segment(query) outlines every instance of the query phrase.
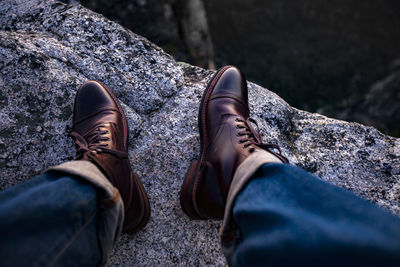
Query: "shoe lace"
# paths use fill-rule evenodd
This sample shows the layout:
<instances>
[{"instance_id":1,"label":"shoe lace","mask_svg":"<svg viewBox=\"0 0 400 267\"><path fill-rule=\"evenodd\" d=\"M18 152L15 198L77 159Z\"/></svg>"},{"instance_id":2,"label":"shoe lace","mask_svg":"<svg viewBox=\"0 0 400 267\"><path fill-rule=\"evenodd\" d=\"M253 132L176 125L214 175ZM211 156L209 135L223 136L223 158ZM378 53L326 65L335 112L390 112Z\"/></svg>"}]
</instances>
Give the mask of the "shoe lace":
<instances>
[{"instance_id":1,"label":"shoe lace","mask_svg":"<svg viewBox=\"0 0 400 267\"><path fill-rule=\"evenodd\" d=\"M249 118L246 120L238 117L234 120L237 122L236 127L243 130L237 132L237 135L243 137L239 141L240 144L243 144L244 149L248 148L251 153L255 151L255 147L263 149L271 153L280 159L282 162L287 163L289 162L287 158L283 156L281 150L279 146L275 144L266 144L262 142L262 138L263 134L260 131L257 121L252 118ZM251 123L256 124L256 130L252 127ZM278 152L273 151L277 150Z\"/></svg>"},{"instance_id":2,"label":"shoe lace","mask_svg":"<svg viewBox=\"0 0 400 267\"><path fill-rule=\"evenodd\" d=\"M128 153L120 151L107 148L108 144L104 142L110 140L110 138L104 135L109 132L104 125L97 125L90 131L86 135L82 136L74 131L70 131L70 136L74 139L76 150L76 159L81 159L96 153L100 153L103 152L107 153L112 154L119 158L128 158Z\"/></svg>"}]
</instances>

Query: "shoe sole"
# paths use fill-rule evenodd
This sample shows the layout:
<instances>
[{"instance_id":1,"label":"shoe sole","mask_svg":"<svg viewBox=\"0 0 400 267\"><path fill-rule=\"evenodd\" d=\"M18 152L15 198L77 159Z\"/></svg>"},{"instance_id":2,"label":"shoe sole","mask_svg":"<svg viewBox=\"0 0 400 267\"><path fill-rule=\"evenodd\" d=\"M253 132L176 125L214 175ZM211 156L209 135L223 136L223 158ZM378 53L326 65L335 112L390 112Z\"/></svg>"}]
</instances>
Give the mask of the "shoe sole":
<instances>
[{"instance_id":1,"label":"shoe sole","mask_svg":"<svg viewBox=\"0 0 400 267\"><path fill-rule=\"evenodd\" d=\"M181 188L180 195L180 204L182 209L187 215L193 219L207 219L207 216L202 216L196 207L195 202L195 197L198 183L201 177L201 167L204 161L205 156L205 152L207 148L208 144L205 118L205 114L207 109L207 105L210 97L217 83L224 72L233 66L228 65L223 67L216 72L210 80L207 85L206 89L203 94L199 110L198 117L198 125L200 136L200 151L199 160L193 161L190 166L185 176L184 181Z\"/></svg>"},{"instance_id":2,"label":"shoe sole","mask_svg":"<svg viewBox=\"0 0 400 267\"><path fill-rule=\"evenodd\" d=\"M136 174L131 170L132 176L131 174L131 179L133 179L134 185L135 183L138 187L141 194L141 198L143 205L143 214L141 214L141 218L137 224L133 225L124 226L123 231L124 233L128 233L132 234L140 230L146 225L149 220L151 214L151 210L150 205L147 194L141 181L137 174ZM124 142L125 150L128 151L128 145L127 143L129 135L127 119L122 107L113 92L103 83L98 81L93 81L100 84L110 95L113 99L117 106L119 111L123 117L122 121L124 130Z\"/></svg>"}]
</instances>

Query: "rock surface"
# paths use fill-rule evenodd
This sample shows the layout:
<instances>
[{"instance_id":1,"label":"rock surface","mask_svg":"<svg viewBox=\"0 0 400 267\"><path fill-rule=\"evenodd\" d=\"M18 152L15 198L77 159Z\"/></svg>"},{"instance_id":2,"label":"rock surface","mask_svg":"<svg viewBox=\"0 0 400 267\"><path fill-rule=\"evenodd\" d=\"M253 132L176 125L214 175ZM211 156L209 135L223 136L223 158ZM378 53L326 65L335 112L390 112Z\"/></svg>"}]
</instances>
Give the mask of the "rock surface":
<instances>
[{"instance_id":1,"label":"rock surface","mask_svg":"<svg viewBox=\"0 0 400 267\"><path fill-rule=\"evenodd\" d=\"M62 2L71 3L75 3L79 2L83 5L94 11L102 14L106 17L132 30L136 33L145 37L162 48L176 59L194 64L197 66L211 68L215 69L213 59L213 49L210 32L208 26L204 6L202 0L119 0L115 1L103 0L61 0Z\"/></svg>"},{"instance_id":2,"label":"rock surface","mask_svg":"<svg viewBox=\"0 0 400 267\"><path fill-rule=\"evenodd\" d=\"M197 131L197 112L200 99L206 84L213 72L176 62L159 48L143 38L93 12L78 5L72 6L53 1L2 0L0 7L0 189L4 189L26 180L50 166L74 159L73 144L67 133L71 126L72 111L74 95L80 84L89 79L101 80L112 89L122 103L128 117L130 129L129 150L133 168L141 176L151 202L152 215L148 225L136 235L122 235L110 259L110 265L124 265L162 266L181 265L188 266L207 265L220 266L226 263L220 251L217 235L218 221L192 221L181 211L178 199L180 186L190 161L196 158L199 152L199 135ZM329 182L348 189L363 197L372 201L400 216L400 140L382 134L374 128L332 119L292 108L275 93L250 82L249 93L253 117L258 120L266 141L279 144L292 163L304 168Z\"/></svg>"}]
</instances>

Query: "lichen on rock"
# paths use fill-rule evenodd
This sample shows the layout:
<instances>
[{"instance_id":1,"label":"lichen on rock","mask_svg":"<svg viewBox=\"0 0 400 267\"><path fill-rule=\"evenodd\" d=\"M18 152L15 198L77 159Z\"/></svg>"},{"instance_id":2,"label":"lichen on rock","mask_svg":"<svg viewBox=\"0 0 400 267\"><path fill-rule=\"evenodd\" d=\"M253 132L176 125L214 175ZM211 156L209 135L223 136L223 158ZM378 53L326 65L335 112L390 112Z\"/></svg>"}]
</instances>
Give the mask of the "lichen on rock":
<instances>
[{"instance_id":1,"label":"lichen on rock","mask_svg":"<svg viewBox=\"0 0 400 267\"><path fill-rule=\"evenodd\" d=\"M135 235L122 235L110 259L110 265L225 265L225 260L220 251L217 235L218 221L192 221L180 209L178 194L185 173L191 161L197 157L199 150L199 136L197 128L197 112L202 93L213 72L177 62L154 44L97 14L77 5L72 6L54 1L40 1L2 0L0 7L0 189L4 189L26 180L53 165L73 159L75 153L72 141L68 136L71 123L74 95L80 84L89 79L100 80L109 86L121 101L130 125L129 152L133 168L140 176L149 195L152 208L152 216L147 226ZM318 175L321 179L348 189L396 214L400 215L400 140L382 134L374 128L332 119L293 108L274 93L253 83L249 83L249 95L252 113L265 134L264 141L279 144L292 163Z\"/></svg>"}]
</instances>

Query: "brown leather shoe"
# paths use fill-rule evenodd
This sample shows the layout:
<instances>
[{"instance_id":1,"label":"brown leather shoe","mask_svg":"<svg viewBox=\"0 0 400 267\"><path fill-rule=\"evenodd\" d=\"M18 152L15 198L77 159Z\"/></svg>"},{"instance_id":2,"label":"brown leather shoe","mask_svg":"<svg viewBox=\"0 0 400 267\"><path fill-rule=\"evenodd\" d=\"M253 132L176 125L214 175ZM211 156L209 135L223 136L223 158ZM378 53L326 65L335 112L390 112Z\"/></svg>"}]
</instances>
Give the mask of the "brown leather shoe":
<instances>
[{"instance_id":1,"label":"brown leather shoe","mask_svg":"<svg viewBox=\"0 0 400 267\"><path fill-rule=\"evenodd\" d=\"M253 152L260 149L266 150L274 155L283 162L289 162L282 155L271 150L279 147L272 145L267 145L262 143L260 132L252 127L251 123L257 124L249 115L247 83L243 74L236 68L232 66L226 66L218 71L209 83L204 93L200 107L198 120L201 144L199 160L192 162L186 175L181 191L180 200L182 208L187 215L194 219L223 219L225 204L232 178L238 166Z\"/></svg>"},{"instance_id":2,"label":"brown leather shoe","mask_svg":"<svg viewBox=\"0 0 400 267\"><path fill-rule=\"evenodd\" d=\"M132 172L127 152L128 128L126 117L120 104L112 92L102 83L95 81L88 81L81 86L76 94L73 118L73 125L71 136L75 139L75 143L77 151L76 156L76 160L88 160L96 164L110 181L119 191L124 203L125 211L125 217L123 231L133 233L145 226L150 216L150 207L147 195L143 186L140 180L136 174Z\"/></svg>"}]
</instances>

